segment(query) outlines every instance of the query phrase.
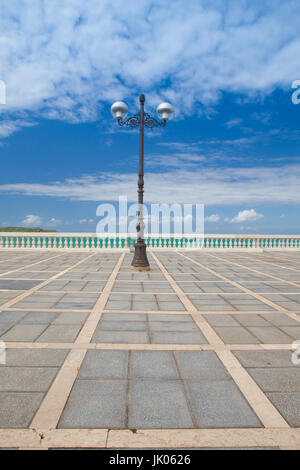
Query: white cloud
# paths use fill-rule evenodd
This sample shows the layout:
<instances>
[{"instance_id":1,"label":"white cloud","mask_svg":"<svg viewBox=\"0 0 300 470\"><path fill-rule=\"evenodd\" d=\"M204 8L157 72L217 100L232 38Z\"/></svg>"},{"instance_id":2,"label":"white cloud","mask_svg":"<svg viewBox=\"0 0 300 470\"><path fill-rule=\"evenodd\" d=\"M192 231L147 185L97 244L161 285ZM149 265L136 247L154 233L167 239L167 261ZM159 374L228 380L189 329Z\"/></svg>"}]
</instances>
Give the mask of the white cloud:
<instances>
[{"instance_id":1,"label":"white cloud","mask_svg":"<svg viewBox=\"0 0 300 470\"><path fill-rule=\"evenodd\" d=\"M220 221L220 217L219 214L213 214L209 216L206 216L204 220L207 222L216 222Z\"/></svg>"},{"instance_id":2,"label":"white cloud","mask_svg":"<svg viewBox=\"0 0 300 470\"><path fill-rule=\"evenodd\" d=\"M46 221L45 226L50 227L55 227L61 224L62 221L60 219L52 218L47 222Z\"/></svg>"},{"instance_id":3,"label":"white cloud","mask_svg":"<svg viewBox=\"0 0 300 470\"><path fill-rule=\"evenodd\" d=\"M230 128L237 126L242 123L242 119L240 118L235 118L231 120L227 122L226 121L226 125L229 129Z\"/></svg>"},{"instance_id":4,"label":"white cloud","mask_svg":"<svg viewBox=\"0 0 300 470\"><path fill-rule=\"evenodd\" d=\"M61 119L73 122L96 120L99 111L117 99L136 100L137 89L142 89L147 95L148 104L155 106L161 99L172 101L181 116L195 112L203 112L203 105L209 110L221 97L221 90L248 94L269 93L276 86L287 87L299 73L299 4L293 0L268 0L261 2L250 0L206 1L190 0L188 9L182 0L143 0L126 2L125 7L123 0L75 0L40 2L33 0L11 0L2 3L0 20L1 38L0 58L1 80L5 81L7 94L6 105L1 108L1 113L16 117L22 115L22 123L26 122L28 114L53 119ZM165 86L157 92L163 82Z\"/></svg>"},{"instance_id":5,"label":"white cloud","mask_svg":"<svg viewBox=\"0 0 300 470\"><path fill-rule=\"evenodd\" d=\"M42 223L42 219L41 217L37 215L29 214L21 222L21 224L27 227L39 227Z\"/></svg>"},{"instance_id":6,"label":"white cloud","mask_svg":"<svg viewBox=\"0 0 300 470\"><path fill-rule=\"evenodd\" d=\"M79 224L84 224L93 223L94 221L94 219L88 219L84 218L84 219L79 220Z\"/></svg>"},{"instance_id":7,"label":"white cloud","mask_svg":"<svg viewBox=\"0 0 300 470\"><path fill-rule=\"evenodd\" d=\"M0 122L0 138L4 138L9 136L15 132L18 131L24 127L30 127L35 125L35 123L34 123L20 119L17 119L13 121L11 120L4 120Z\"/></svg>"},{"instance_id":8,"label":"white cloud","mask_svg":"<svg viewBox=\"0 0 300 470\"><path fill-rule=\"evenodd\" d=\"M239 212L235 217L230 220L230 222L234 223L238 223L248 221L255 221L260 219L264 217L262 214L258 213L253 209L249 209L251 210L244 210Z\"/></svg>"},{"instance_id":9,"label":"white cloud","mask_svg":"<svg viewBox=\"0 0 300 470\"><path fill-rule=\"evenodd\" d=\"M279 167L223 168L206 167L190 170L181 170L166 172L147 172L145 176L145 201L163 203L202 203L206 205L236 205L283 204L300 205L300 165L288 165ZM117 201L119 195L127 195L129 201L136 201L136 173L111 174L102 172L99 176L84 176L46 184L38 183L17 183L0 185L0 192L33 196L42 196L67 198L71 200L94 201Z\"/></svg>"}]
</instances>

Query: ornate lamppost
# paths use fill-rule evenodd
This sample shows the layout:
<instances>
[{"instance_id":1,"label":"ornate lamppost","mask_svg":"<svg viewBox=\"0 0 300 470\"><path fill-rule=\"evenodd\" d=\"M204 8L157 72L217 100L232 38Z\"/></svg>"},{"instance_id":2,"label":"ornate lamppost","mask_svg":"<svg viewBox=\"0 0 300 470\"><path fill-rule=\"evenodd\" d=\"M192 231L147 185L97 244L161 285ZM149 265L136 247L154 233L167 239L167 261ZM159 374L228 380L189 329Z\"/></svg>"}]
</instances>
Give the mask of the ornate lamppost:
<instances>
[{"instance_id":1,"label":"ornate lamppost","mask_svg":"<svg viewBox=\"0 0 300 470\"><path fill-rule=\"evenodd\" d=\"M125 120L124 119L128 111L127 105L123 102L115 102L111 107L112 116L117 120L120 126L126 126L132 129L139 127L139 160L138 183L138 222L136 227L137 231L137 240L135 246L135 251L133 260L131 265L133 269L140 271L150 270L150 267L146 251L146 245L144 241L143 199L144 187L144 127L152 128L157 127L164 127L173 112L172 106L168 103L161 103L157 108L158 120L144 111L145 96L142 93L139 98L140 105L140 109L139 113L129 117Z\"/></svg>"}]
</instances>

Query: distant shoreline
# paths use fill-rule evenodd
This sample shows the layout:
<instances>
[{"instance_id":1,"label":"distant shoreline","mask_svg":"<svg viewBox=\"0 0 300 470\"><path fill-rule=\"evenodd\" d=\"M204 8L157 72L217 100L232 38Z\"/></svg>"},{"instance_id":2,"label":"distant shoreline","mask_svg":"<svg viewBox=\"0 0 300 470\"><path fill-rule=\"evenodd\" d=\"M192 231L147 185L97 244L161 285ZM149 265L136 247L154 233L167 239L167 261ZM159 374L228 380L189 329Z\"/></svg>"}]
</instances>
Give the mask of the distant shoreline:
<instances>
[{"instance_id":1,"label":"distant shoreline","mask_svg":"<svg viewBox=\"0 0 300 470\"><path fill-rule=\"evenodd\" d=\"M34 228L16 227L1 227L0 230L0 232L56 232L56 230L47 230L39 228Z\"/></svg>"}]
</instances>

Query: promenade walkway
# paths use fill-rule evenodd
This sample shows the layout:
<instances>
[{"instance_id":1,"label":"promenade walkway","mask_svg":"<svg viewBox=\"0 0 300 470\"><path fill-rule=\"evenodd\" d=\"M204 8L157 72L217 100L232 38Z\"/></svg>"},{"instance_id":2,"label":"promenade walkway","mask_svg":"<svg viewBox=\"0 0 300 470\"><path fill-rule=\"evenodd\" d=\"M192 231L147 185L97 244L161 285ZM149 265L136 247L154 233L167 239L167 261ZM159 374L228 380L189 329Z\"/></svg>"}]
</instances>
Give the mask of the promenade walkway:
<instances>
[{"instance_id":1,"label":"promenade walkway","mask_svg":"<svg viewBox=\"0 0 300 470\"><path fill-rule=\"evenodd\" d=\"M293 342L300 339L300 253L284 251L257 253L211 253L195 251L148 251L151 271L145 273L133 272L130 268L132 252L73 252L0 250L0 340L6 353L5 364L0 365L0 447L7 448L254 448L300 449L300 366L292 346Z\"/></svg>"}]
</instances>

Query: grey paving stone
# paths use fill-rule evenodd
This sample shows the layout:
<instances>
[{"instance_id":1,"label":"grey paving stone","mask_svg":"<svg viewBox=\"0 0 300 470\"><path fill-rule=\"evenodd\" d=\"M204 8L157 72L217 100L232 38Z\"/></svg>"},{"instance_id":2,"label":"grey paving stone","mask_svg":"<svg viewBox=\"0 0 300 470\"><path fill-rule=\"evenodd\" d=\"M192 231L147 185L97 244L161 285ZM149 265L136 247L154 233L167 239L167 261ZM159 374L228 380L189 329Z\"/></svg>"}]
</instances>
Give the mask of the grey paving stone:
<instances>
[{"instance_id":1,"label":"grey paving stone","mask_svg":"<svg viewBox=\"0 0 300 470\"><path fill-rule=\"evenodd\" d=\"M262 315L264 319L276 326L299 326L299 322L298 322L292 318L291 318L287 315L283 313L274 313L270 314L266 314Z\"/></svg>"},{"instance_id":2,"label":"grey paving stone","mask_svg":"<svg viewBox=\"0 0 300 470\"><path fill-rule=\"evenodd\" d=\"M3 311L1 312L0 313L0 324L3 323L9 323L16 322L23 318L28 312L26 311Z\"/></svg>"},{"instance_id":3,"label":"grey paving stone","mask_svg":"<svg viewBox=\"0 0 300 470\"><path fill-rule=\"evenodd\" d=\"M223 379L230 378L230 376L215 353L211 351L174 351L182 378L189 379Z\"/></svg>"},{"instance_id":4,"label":"grey paving stone","mask_svg":"<svg viewBox=\"0 0 300 470\"><path fill-rule=\"evenodd\" d=\"M20 324L48 324L52 322L57 316L58 314L55 312L30 312L21 320Z\"/></svg>"},{"instance_id":5,"label":"grey paving stone","mask_svg":"<svg viewBox=\"0 0 300 470\"><path fill-rule=\"evenodd\" d=\"M38 339L38 342L73 342L76 338L82 326L74 325L50 325Z\"/></svg>"},{"instance_id":6,"label":"grey paving stone","mask_svg":"<svg viewBox=\"0 0 300 470\"><path fill-rule=\"evenodd\" d=\"M53 367L25 367L5 366L0 368L0 391L26 391L36 392L47 391L57 373L58 369Z\"/></svg>"},{"instance_id":7,"label":"grey paving stone","mask_svg":"<svg viewBox=\"0 0 300 470\"><path fill-rule=\"evenodd\" d=\"M240 326L241 327L213 327L216 332L226 344L258 344L259 340L255 337L245 328Z\"/></svg>"},{"instance_id":8,"label":"grey paving stone","mask_svg":"<svg viewBox=\"0 0 300 470\"><path fill-rule=\"evenodd\" d=\"M161 322L165 321L168 322L193 322L193 321L190 314L148 314L148 320L154 322L156 321Z\"/></svg>"},{"instance_id":9,"label":"grey paving stone","mask_svg":"<svg viewBox=\"0 0 300 470\"><path fill-rule=\"evenodd\" d=\"M32 288L36 286L42 282L39 280L8 280L0 279L0 289L4 289L23 290L27 290Z\"/></svg>"},{"instance_id":10,"label":"grey paving stone","mask_svg":"<svg viewBox=\"0 0 300 470\"><path fill-rule=\"evenodd\" d=\"M108 300L107 305L106 303L105 309L112 310L131 310L131 303L130 301Z\"/></svg>"},{"instance_id":11,"label":"grey paving stone","mask_svg":"<svg viewBox=\"0 0 300 470\"><path fill-rule=\"evenodd\" d=\"M253 314L237 314L233 317L243 326L253 326L257 327L262 326L271 326L270 323L259 315Z\"/></svg>"},{"instance_id":12,"label":"grey paving stone","mask_svg":"<svg viewBox=\"0 0 300 470\"><path fill-rule=\"evenodd\" d=\"M282 326L281 329L282 330L288 335L295 340L300 340L300 323L299 326Z\"/></svg>"},{"instance_id":13,"label":"grey paving stone","mask_svg":"<svg viewBox=\"0 0 300 470\"><path fill-rule=\"evenodd\" d=\"M100 378L104 379L116 379L114 378L124 379L127 377L128 359L128 351L110 350L98 350L94 351L88 351L79 372L79 379L96 379Z\"/></svg>"},{"instance_id":14,"label":"grey paving stone","mask_svg":"<svg viewBox=\"0 0 300 470\"><path fill-rule=\"evenodd\" d=\"M162 381L155 380L137 381L134 380L130 382L129 391L129 400L128 427L132 429L141 428L151 429L152 428L189 428L193 427L193 423L186 400L184 392L180 381L176 380Z\"/></svg>"},{"instance_id":15,"label":"grey paving stone","mask_svg":"<svg viewBox=\"0 0 300 470\"><path fill-rule=\"evenodd\" d=\"M300 379L299 366L294 366L294 368L289 367L289 368L280 367L274 368L249 368L248 371L255 381L262 389L264 391L272 392L275 391L285 392L300 391Z\"/></svg>"},{"instance_id":16,"label":"grey paving stone","mask_svg":"<svg viewBox=\"0 0 300 470\"><path fill-rule=\"evenodd\" d=\"M0 366L0 367L13 366L43 366L47 367L51 366L56 367L60 366L63 362L69 350L47 349L14 349L8 348L6 351L6 366Z\"/></svg>"},{"instance_id":17,"label":"grey paving stone","mask_svg":"<svg viewBox=\"0 0 300 470\"><path fill-rule=\"evenodd\" d=\"M77 380L70 395L57 428L124 428L126 423L126 399L127 381L115 380Z\"/></svg>"},{"instance_id":18,"label":"grey paving stone","mask_svg":"<svg viewBox=\"0 0 300 470\"><path fill-rule=\"evenodd\" d=\"M93 334L92 342L105 343L120 343L131 344L129 343L136 344L144 344L149 343L149 338L147 332L137 331L110 331L98 330Z\"/></svg>"},{"instance_id":19,"label":"grey paving stone","mask_svg":"<svg viewBox=\"0 0 300 470\"><path fill-rule=\"evenodd\" d=\"M130 377L135 378L179 378L177 371L175 362L171 352L169 351L131 351L130 368Z\"/></svg>"},{"instance_id":20,"label":"grey paving stone","mask_svg":"<svg viewBox=\"0 0 300 470\"><path fill-rule=\"evenodd\" d=\"M182 331L199 331L199 329L195 323L193 322L177 322L173 321L171 322L163 321L165 322L153 321L149 321L149 327L151 331Z\"/></svg>"},{"instance_id":21,"label":"grey paving stone","mask_svg":"<svg viewBox=\"0 0 300 470\"><path fill-rule=\"evenodd\" d=\"M84 303L79 301L69 302L65 301L67 302L59 302L55 304L54 302L53 307L55 306L56 309L69 310L91 310L93 307L95 303L96 302L86 302Z\"/></svg>"},{"instance_id":22,"label":"grey paving stone","mask_svg":"<svg viewBox=\"0 0 300 470\"><path fill-rule=\"evenodd\" d=\"M218 428L251 427L262 427L261 423L246 401L237 387L232 381L222 381L202 380L200 381L187 381L186 383L190 394L193 411L197 419L199 428Z\"/></svg>"},{"instance_id":23,"label":"grey paving stone","mask_svg":"<svg viewBox=\"0 0 300 470\"><path fill-rule=\"evenodd\" d=\"M14 326L6 333L0 339L4 341L16 342L20 341L25 342L32 342L36 340L41 334L47 326L46 324L42 325L31 324L31 325L20 324Z\"/></svg>"},{"instance_id":24,"label":"grey paving stone","mask_svg":"<svg viewBox=\"0 0 300 470\"><path fill-rule=\"evenodd\" d=\"M276 392L266 393L267 396L278 410L283 416L290 426L295 427L300 427L300 409L299 405L300 401L300 391L296 392Z\"/></svg>"},{"instance_id":25,"label":"grey paving stone","mask_svg":"<svg viewBox=\"0 0 300 470\"><path fill-rule=\"evenodd\" d=\"M147 330L147 326L146 322L136 321L121 321L117 322L111 321L104 321L102 320L98 323L97 330L119 331L123 330L128 331L145 331Z\"/></svg>"},{"instance_id":26,"label":"grey paving stone","mask_svg":"<svg viewBox=\"0 0 300 470\"><path fill-rule=\"evenodd\" d=\"M245 367L295 367L293 364L291 359L292 353L291 351L246 351L240 350L242 351L232 351L233 353L241 363Z\"/></svg>"},{"instance_id":27,"label":"grey paving stone","mask_svg":"<svg viewBox=\"0 0 300 470\"><path fill-rule=\"evenodd\" d=\"M11 328L12 324L6 323L4 324L0 324L0 338L5 333Z\"/></svg>"},{"instance_id":28,"label":"grey paving stone","mask_svg":"<svg viewBox=\"0 0 300 470\"><path fill-rule=\"evenodd\" d=\"M268 327L262 326L260 327L248 327L248 330L253 333L256 337L258 337L260 341L266 344L290 344L291 342L291 337L279 330L278 328L270 326Z\"/></svg>"},{"instance_id":29,"label":"grey paving stone","mask_svg":"<svg viewBox=\"0 0 300 470\"><path fill-rule=\"evenodd\" d=\"M148 320L146 314L138 313L103 313L101 317L101 320L110 321L127 321L125 322L134 321L144 321Z\"/></svg>"},{"instance_id":30,"label":"grey paving stone","mask_svg":"<svg viewBox=\"0 0 300 470\"><path fill-rule=\"evenodd\" d=\"M63 312L65 313L57 314L57 317L53 323L55 325L61 324L66 325L73 325L77 324L79 325L83 324L86 320L88 315L88 313L80 312Z\"/></svg>"},{"instance_id":31,"label":"grey paving stone","mask_svg":"<svg viewBox=\"0 0 300 470\"><path fill-rule=\"evenodd\" d=\"M204 316L208 323L212 326L240 326L238 322L235 319L235 315L233 316L225 314L224 315L220 314L212 314L214 315L205 314Z\"/></svg>"},{"instance_id":32,"label":"grey paving stone","mask_svg":"<svg viewBox=\"0 0 300 470\"><path fill-rule=\"evenodd\" d=\"M32 420L36 412L42 401L44 394L42 393L26 393L0 392L0 428L27 428Z\"/></svg>"},{"instance_id":33,"label":"grey paving stone","mask_svg":"<svg viewBox=\"0 0 300 470\"><path fill-rule=\"evenodd\" d=\"M184 311L185 309L183 305L179 302L169 302L171 301L165 302L159 301L158 303L159 305L159 309L157 310L167 311ZM152 310L156 310L157 309L154 309Z\"/></svg>"},{"instance_id":34,"label":"grey paving stone","mask_svg":"<svg viewBox=\"0 0 300 470\"><path fill-rule=\"evenodd\" d=\"M155 303L157 302L149 302L143 301L139 302L137 301L133 301L132 308L132 310L141 310L145 311L150 310L159 310L158 305Z\"/></svg>"},{"instance_id":35,"label":"grey paving stone","mask_svg":"<svg viewBox=\"0 0 300 470\"><path fill-rule=\"evenodd\" d=\"M196 332L151 332L151 342L158 344L169 344L167 343L174 344L207 344L207 340L204 337L200 331Z\"/></svg>"}]
</instances>

